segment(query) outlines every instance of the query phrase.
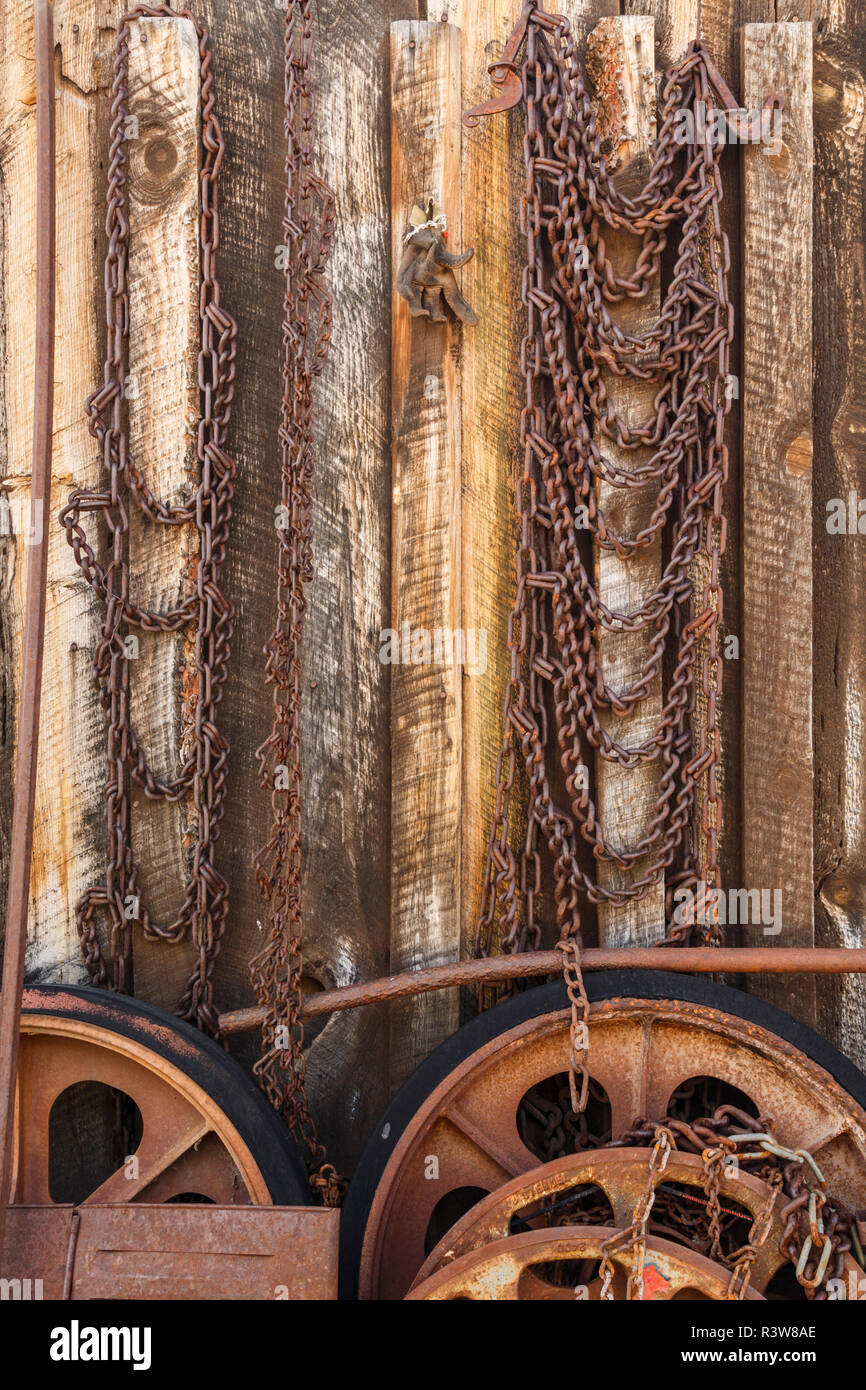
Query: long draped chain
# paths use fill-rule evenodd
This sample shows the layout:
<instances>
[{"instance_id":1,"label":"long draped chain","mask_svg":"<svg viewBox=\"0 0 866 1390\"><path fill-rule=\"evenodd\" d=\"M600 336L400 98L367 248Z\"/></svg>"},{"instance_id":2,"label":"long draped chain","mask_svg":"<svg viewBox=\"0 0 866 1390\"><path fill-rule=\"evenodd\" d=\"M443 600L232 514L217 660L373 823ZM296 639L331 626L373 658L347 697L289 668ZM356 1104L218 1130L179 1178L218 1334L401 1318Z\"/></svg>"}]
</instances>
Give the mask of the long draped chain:
<instances>
[{"instance_id":1,"label":"long draped chain","mask_svg":"<svg viewBox=\"0 0 866 1390\"><path fill-rule=\"evenodd\" d=\"M124 993L132 993L132 931L136 921L147 939L176 942L191 934L199 955L178 1008L179 1014L210 1034L218 1030L211 980L228 912L228 885L213 863L222 818L229 746L217 725L217 712L226 678L234 608L219 587L232 513L234 463L224 450L234 390L236 324L221 304L217 267L219 237L218 180L225 145L216 112L208 30L190 13L164 6L139 7L123 16L117 32L113 64L106 232L105 292L107 349L102 386L86 400L90 432L101 444L106 478L103 491L74 490L59 516L79 567L106 610L93 661L94 684L108 721L108 779L105 791L105 821L108 851L105 882L87 889L75 913L87 968L95 983ZM128 141L134 130L128 110L128 56L132 21L156 17L184 18L193 24L198 40L201 77L200 266L198 383L200 404L197 443L200 478L192 498L173 506L155 497L129 447L128 396L129 303L128 270L130 228L127 210ZM194 624L194 727L188 755L175 779L155 775L130 720L130 662L137 648L129 640L138 631L180 633ZM131 842L130 783L139 787L149 799L175 803L192 795L196 827L185 898L178 916L169 926L156 923L141 900ZM192 591L177 607L161 613L143 607L131 596L128 549L130 500L155 525L194 527L198 536ZM80 522L83 514L101 516L108 539L108 562L102 565ZM102 942L96 922L100 911L108 918L107 944Z\"/></svg>"},{"instance_id":2,"label":"long draped chain","mask_svg":"<svg viewBox=\"0 0 866 1390\"><path fill-rule=\"evenodd\" d=\"M718 566L726 542L722 500L729 462L724 438L733 311L728 295L729 249L721 221L720 147L693 122L689 141L681 142L682 113L711 103L714 68L703 45L694 42L666 76L648 180L634 197L618 191L604 152L567 19L527 6L523 83L526 179L521 221L527 251L522 290L527 322L520 355L526 398L521 416L522 468L517 487L519 527L515 600L509 623L510 668L493 816L476 942L478 955L536 949L541 945L542 849L551 857L559 940L578 937L584 903L625 905L658 884L703 892L698 877L710 889L718 884L719 809L717 696L722 684L718 636L723 608ZM595 757L629 771L652 761L659 769L657 797L641 836L631 845L612 844L600 822L586 770ZM596 547L627 560L667 536L662 576L635 611L613 610L595 588L580 525ZM613 689L599 659L600 632L646 633L646 658L629 689ZM651 517L638 535L619 535L599 503L600 484L616 489L654 488ZM626 333L614 321L615 305L647 296L668 250L672 275L655 323L642 335ZM666 672L670 671L658 726L639 743L626 744L612 734L608 718L636 711ZM653 384L653 411L640 425L624 423L607 387L611 377ZM639 246L631 273L618 273L605 251L606 229L626 229ZM635 871L626 886L601 886L586 859ZM673 925L668 938L687 945L703 918L700 902L692 919ZM619 451L652 450L631 469L606 457L606 443ZM522 777L529 813L518 841L515 801ZM697 732L696 689L701 689L706 711ZM711 911L704 941L721 939ZM705 552L706 582L696 580L699 552ZM554 758L563 770L559 782L551 773ZM579 840L590 848L581 860Z\"/></svg>"}]
</instances>

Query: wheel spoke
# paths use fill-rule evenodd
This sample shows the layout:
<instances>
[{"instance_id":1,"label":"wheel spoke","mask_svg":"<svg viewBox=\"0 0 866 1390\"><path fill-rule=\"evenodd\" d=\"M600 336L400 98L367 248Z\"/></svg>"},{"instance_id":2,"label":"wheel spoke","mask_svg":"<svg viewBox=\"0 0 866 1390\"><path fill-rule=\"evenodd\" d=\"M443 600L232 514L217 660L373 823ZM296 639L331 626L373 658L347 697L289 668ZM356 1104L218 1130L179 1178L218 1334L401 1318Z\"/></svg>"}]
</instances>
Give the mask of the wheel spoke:
<instances>
[{"instance_id":1,"label":"wheel spoke","mask_svg":"<svg viewBox=\"0 0 866 1390\"><path fill-rule=\"evenodd\" d=\"M508 1177L514 1177L525 1172L536 1164L537 1160L519 1137L516 1126L482 1128L461 1109L456 1102L452 1102L443 1112L444 1117L492 1161L497 1164Z\"/></svg>"},{"instance_id":2,"label":"wheel spoke","mask_svg":"<svg viewBox=\"0 0 866 1390\"><path fill-rule=\"evenodd\" d=\"M50 986L24 991L15 1120L14 1200L21 1205L48 1206L57 1201L94 1205L162 1202L187 1192L222 1205L270 1204L269 1182L276 1182L284 1204L303 1204L308 1194L301 1166L288 1141L285 1146L286 1173L278 1172L267 1103L235 1062L210 1049L159 1011L107 993L104 997L69 987ZM142 1136L118 1159L115 1111ZM266 1179L252 1146L259 1144L271 1171ZM260 1111L266 1127L260 1141L250 1121ZM231 1097L227 1113L218 1102L221 1087Z\"/></svg>"},{"instance_id":3,"label":"wheel spoke","mask_svg":"<svg viewBox=\"0 0 866 1390\"><path fill-rule=\"evenodd\" d=\"M108 1204L131 1202L175 1162L201 1141L211 1131L207 1120L187 1114L173 1126L156 1133L151 1129L146 1130L138 1150L128 1161L87 1197L86 1204Z\"/></svg>"}]
</instances>

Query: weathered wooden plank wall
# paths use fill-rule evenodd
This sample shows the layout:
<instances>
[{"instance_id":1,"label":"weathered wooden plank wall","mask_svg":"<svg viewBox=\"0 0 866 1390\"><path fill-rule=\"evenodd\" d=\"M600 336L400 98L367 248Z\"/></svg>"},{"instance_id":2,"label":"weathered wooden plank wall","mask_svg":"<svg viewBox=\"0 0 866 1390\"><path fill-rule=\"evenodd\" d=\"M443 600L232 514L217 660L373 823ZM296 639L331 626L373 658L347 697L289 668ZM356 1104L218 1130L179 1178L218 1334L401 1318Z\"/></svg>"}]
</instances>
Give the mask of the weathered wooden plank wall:
<instances>
[{"instance_id":1,"label":"weathered wooden plank wall","mask_svg":"<svg viewBox=\"0 0 866 1390\"><path fill-rule=\"evenodd\" d=\"M336 190L338 226L328 277L335 293L334 335L328 371L319 386L314 524L316 571L305 656L306 892L310 988L372 977L387 971L389 946L389 724L387 671L378 662L379 634L389 615L390 466L389 462L388 31L392 19L418 17L414 0L378 5L323 0L317 8L318 137L322 172ZM212 31L217 100L228 148L221 181L220 273L225 304L238 320L237 388L229 446L237 462L235 517L224 583L236 606L233 662L219 715L232 747L227 807L217 858L232 890L232 917L215 977L217 1004L224 1009L251 1002L247 961L259 947L261 907L250 868L251 855L267 835L268 798L259 790L255 750L270 727L271 700L261 683L264 644L275 612L273 507L277 498L281 275L275 264L283 201L282 13L270 0L214 0L196 11ZM103 873L102 790L105 778L105 723L90 688L90 662L101 616L54 521L73 484L96 486L101 464L83 413L83 399L100 378L105 331L100 325L108 99L114 29L123 7L108 0L57 0L59 177L58 374L46 677L28 968L30 978L85 980L74 923L75 902ZM5 312L2 325L4 438L0 524L2 667L0 856L6 844L14 751L15 697L24 567L20 507L29 468L33 186L33 45L29 4L18 0L2 11L2 245ZM320 1031L311 1048L310 1091L323 1134L342 1163L351 1163L387 1097L388 1019L382 1010L339 1016ZM185 950L135 941L142 995L173 1008L188 972ZM169 852L170 829L139 805L137 834ZM162 749L180 746L179 712L164 689ZM153 886L167 913L175 886L167 874ZM245 1038L236 1049L245 1061L255 1056L255 1038Z\"/></svg>"},{"instance_id":2,"label":"weathered wooden plank wall","mask_svg":"<svg viewBox=\"0 0 866 1390\"><path fill-rule=\"evenodd\" d=\"M447 18L461 27L464 97L473 102L487 95L486 63L497 55L520 9L517 1L320 0L315 24L320 162L337 195L338 235L328 275L336 295L330 366L318 386L315 583L310 592L305 694L306 870L310 987L378 976L389 967L389 672L378 660L380 631L390 623L390 338L388 33L393 20ZM866 679L866 555L862 536L828 534L825 503L864 489L863 156L866 139L866 25L856 0L702 0L698 25L735 93L742 90L738 31L746 22L814 21L814 580L815 882L818 944L861 944L866 906L866 829L861 780ZM238 463L236 511L225 584L237 607L234 658L220 717L234 749L219 861L232 889L232 918L216 973L217 1003L226 1009L250 1003L247 961L258 945L261 907L250 872L250 856L267 832L267 798L258 788L254 751L270 724L270 698L261 685L261 648L272 623L281 278L273 260L280 233L283 182L281 13L269 0L208 0L201 16L213 26L218 103L228 145L222 184L221 276L225 303L239 321L238 384L230 444ZM464 170L473 193L456 246L477 245L460 283L482 319L462 355L464 625L488 630L488 671L477 683L464 680L462 886L464 945L471 936L490 807L504 685L502 644L513 585L511 476L521 384L515 356L523 318L517 297L521 249L514 221L523 180L518 112L464 138ZM73 907L83 888L102 876L104 723L90 688L90 658L101 618L58 531L51 548L44 726L28 969L32 979L82 979ZM107 99L113 32L121 7L107 0L55 0L58 46L58 148L62 156L58 270L58 374L54 516L74 483L95 485L100 465L81 407L99 376ZM8 833L24 544L20 503L29 470L33 126L32 32L27 0L7 0L0 13L0 92L2 437L0 504L0 877ZM335 1017L311 1044L310 1083L315 1112L339 1162L350 1166L388 1092L388 1019L381 1010ZM724 882L742 885L741 670L729 661L723 703L725 831L722 844ZM674 62L695 26L691 0L569 0L568 12L582 38L603 13L652 14L656 19L656 70ZM726 633L742 638L740 417L736 401L730 420L729 546L725 566ZM819 986L821 1029L864 1065L863 982L851 979ZM165 948L146 976L154 997L173 1004L187 972L182 953ZM741 282L739 161L726 157L724 218L732 243L734 286ZM236 1046L245 1061L255 1053L254 1037ZM742 374L736 344L732 373Z\"/></svg>"},{"instance_id":3,"label":"weathered wooden plank wall","mask_svg":"<svg viewBox=\"0 0 866 1390\"><path fill-rule=\"evenodd\" d=\"M463 669L452 657L450 635L462 627L460 400L458 366L460 326L411 315L407 300L393 296L392 384L393 454L393 595L390 626L397 638L399 659L390 665L392 713L391 846L391 969L396 972L459 959L461 952L460 842L463 745L461 733ZM391 31L392 182L391 187L392 273L395 278L404 251L403 234L414 205L426 212L430 198L446 214L450 230L461 226L461 34L454 25L419 21L394 24ZM404 1080L420 1060L459 1025L459 999L453 990L391 1008L391 1079ZM437 630L440 635L439 659L431 643ZM432 647L424 661L424 633ZM444 651L443 632L449 634L449 652Z\"/></svg>"},{"instance_id":4,"label":"weathered wooden plank wall","mask_svg":"<svg viewBox=\"0 0 866 1390\"><path fill-rule=\"evenodd\" d=\"M184 505L194 493L201 473L196 450L198 418L199 280L200 60L196 32L187 21L153 17L131 25L127 109L138 126L138 137L129 141L128 215L132 232L128 264L130 336L127 386L130 455L142 468L154 494L172 506ZM135 632L138 654L130 663L130 718L159 776L169 779L180 775L196 720L189 694L196 689L194 632L188 628L176 634ZM192 791L175 803L149 803L140 788L130 788L133 853L139 866L139 889L156 925L170 925L182 910L187 884L188 846L199 832ZM129 581L132 600L157 612L175 609L193 592L199 545L195 527L158 526L132 505L129 512ZM162 942L136 937L133 975L136 994L170 1010L178 1005L177 972L193 970L193 944L187 939L167 954Z\"/></svg>"},{"instance_id":5,"label":"weathered wooden plank wall","mask_svg":"<svg viewBox=\"0 0 866 1390\"><path fill-rule=\"evenodd\" d=\"M654 23L648 15L604 19L588 36L587 65L595 90L603 99L600 131L617 156L617 188L627 193L642 186L649 172L651 147L657 133L654 38ZM631 771L597 755L596 764L598 813L608 843L615 849L628 849L643 838L660 791L662 769L657 762L643 763ZM613 551L596 548L594 559L598 597L614 612L631 613L641 608L662 577L661 538L624 561ZM664 882L653 885L642 898L617 908L601 903L598 910L599 945L614 947L628 943L647 945L664 936ZM633 633L603 629L598 636L598 654L608 685L621 694L637 684L651 652L652 630ZM602 482L597 489L598 507L613 532L624 539L633 538L650 524L654 505L653 488L623 490ZM639 708L623 718L609 712L600 721L612 738L630 748L648 740L658 726L663 710L662 679L659 673ZM611 402L625 425L637 429L651 416L656 386L606 372L601 374ZM647 333L661 310L659 277L643 299L617 305L614 320L625 333ZM606 246L616 273L626 277L634 267L641 240L622 229L611 229ZM605 438L599 445L612 464L626 470L647 465L653 456L652 446L628 452ZM609 862L598 862L598 882L607 889L626 888L646 867L645 859L626 871Z\"/></svg>"},{"instance_id":6,"label":"weathered wooden plank wall","mask_svg":"<svg viewBox=\"0 0 866 1390\"><path fill-rule=\"evenodd\" d=\"M755 144L743 150L743 580L744 769L743 864L744 887L771 894L772 911L748 928L750 939L807 948L813 946L812 551L809 519L812 500L812 72L810 25L754 25L743 30L744 105L757 109L771 91L784 92L783 137L776 152ZM759 983L758 992L808 1023L815 1023L815 980L807 975L788 981L768 979Z\"/></svg>"},{"instance_id":7,"label":"weathered wooden plank wall","mask_svg":"<svg viewBox=\"0 0 866 1390\"><path fill-rule=\"evenodd\" d=\"M85 888L103 877L102 790L106 777L104 719L90 688L90 662L101 619L55 517L73 486L96 487L101 469L98 449L89 436L82 401L101 379L103 297L101 269L106 119L102 97L110 68L110 38L114 9L109 0L59 0L55 7L57 67L57 159L65 187L58 201L56 281L56 352L53 480L50 513L40 520L50 531L42 716L31 878L32 909L27 950L27 978L73 981L85 979L73 909ZM29 489L35 272L35 112L33 15L27 0L11 0L0 9L0 176L2 180L2 408L3 416L0 494L0 666L3 670L0 719L0 878L4 882L7 859L29 509L25 501Z\"/></svg>"}]
</instances>

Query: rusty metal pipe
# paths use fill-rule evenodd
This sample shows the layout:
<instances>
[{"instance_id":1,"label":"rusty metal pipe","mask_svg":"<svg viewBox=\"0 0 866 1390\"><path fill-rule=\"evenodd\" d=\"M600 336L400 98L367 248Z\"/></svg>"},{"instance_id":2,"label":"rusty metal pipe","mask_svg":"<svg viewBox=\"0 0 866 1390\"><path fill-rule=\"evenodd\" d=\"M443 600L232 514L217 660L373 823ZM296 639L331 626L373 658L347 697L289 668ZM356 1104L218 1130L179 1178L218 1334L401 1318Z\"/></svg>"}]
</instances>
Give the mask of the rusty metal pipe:
<instances>
[{"instance_id":1,"label":"rusty metal pipe","mask_svg":"<svg viewBox=\"0 0 866 1390\"><path fill-rule=\"evenodd\" d=\"M830 948L826 949L761 947L749 948L646 948L586 949L580 957L583 971L622 969L658 970L682 973L721 973L814 974L866 973L866 949ZM490 984L508 980L561 973L562 963L559 951L546 951L466 961L410 972L307 996L301 1011L305 1021L322 1015L432 991L466 985ZM218 1017L221 1037L260 1028L267 1012L261 1006L225 1012Z\"/></svg>"},{"instance_id":2,"label":"rusty metal pipe","mask_svg":"<svg viewBox=\"0 0 866 1390\"><path fill-rule=\"evenodd\" d=\"M21 992L23 984L38 749L48 551L47 528L51 481L54 371L55 231L55 192L54 29L52 0L34 0L36 73L36 329L35 333L33 451L31 485L31 523L37 528L29 553L13 803L12 831L7 898L6 932L0 1007L0 1252L4 1247L5 1223L13 1170L14 1118Z\"/></svg>"}]
</instances>

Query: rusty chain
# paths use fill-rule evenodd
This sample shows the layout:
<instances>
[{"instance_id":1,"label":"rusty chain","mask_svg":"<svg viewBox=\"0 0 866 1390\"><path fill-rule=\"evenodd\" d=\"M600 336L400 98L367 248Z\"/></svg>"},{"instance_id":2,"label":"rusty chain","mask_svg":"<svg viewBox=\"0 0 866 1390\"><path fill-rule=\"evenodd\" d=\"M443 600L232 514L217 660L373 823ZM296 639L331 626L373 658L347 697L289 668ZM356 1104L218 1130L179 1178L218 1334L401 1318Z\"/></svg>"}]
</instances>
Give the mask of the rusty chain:
<instances>
[{"instance_id":1,"label":"rusty chain","mask_svg":"<svg viewBox=\"0 0 866 1390\"><path fill-rule=\"evenodd\" d=\"M616 1253L623 1255L632 1251L632 1266L626 1283L626 1297L628 1301L641 1301L643 1297L643 1275L649 1218L655 1202L656 1188L662 1177L670 1155L675 1146L670 1129L663 1124L655 1128L649 1163L649 1174L646 1187L635 1205L631 1225L608 1239L602 1246L599 1274L601 1281L600 1299L607 1301L613 1301L612 1285L614 1269L611 1257Z\"/></svg>"},{"instance_id":2,"label":"rusty chain","mask_svg":"<svg viewBox=\"0 0 866 1390\"><path fill-rule=\"evenodd\" d=\"M274 721L272 733L258 750L262 786L271 792L272 824L270 837L254 858L257 883L269 909L269 935L263 950L251 961L251 976L257 1000L269 1010L262 1029L262 1054L254 1069L264 1091L305 1148L312 1185L328 1206L338 1203L343 1187L321 1144L306 1100L304 1034L301 1018L303 921L302 884L301 647L306 602L303 589L313 576L310 486L313 471L312 378L322 371L330 338L331 302L322 278L334 225L334 196L314 172L313 99L310 75L312 28L312 0L288 0L284 20L286 189L283 229L286 270L283 322L283 395L280 430L282 497L276 510L278 562L276 626L265 648L267 683L273 687Z\"/></svg>"},{"instance_id":3,"label":"rusty chain","mask_svg":"<svg viewBox=\"0 0 866 1390\"><path fill-rule=\"evenodd\" d=\"M517 38L526 33L522 67L526 176L521 222L528 252L521 293L528 320L520 354L526 400L521 416L523 467L517 488L519 525L516 596L509 622L510 669L493 815L476 939L476 955L539 949L543 849L551 857L559 940L579 940L582 902L624 905L666 880L669 910L674 889L688 887L701 898L691 918L671 925L669 943L721 942L718 914L699 883L717 887L719 822L717 696L722 684L717 634L723 616L719 566L726 539L722 501L728 466L725 431L732 310L727 288L729 249L720 218L720 149L705 135L681 146L674 135L680 113L710 99L718 75L704 46L694 42L665 78L659 132L646 185L634 198L617 191L600 139L568 21L527 2L506 61L492 67L516 73ZM604 837L586 772L592 753L627 770L652 760L661 763L660 790L644 833L630 847L615 847ZM669 530L669 557L658 585L634 613L608 608L594 587L575 532L578 515L597 546L628 560ZM611 305L646 295L676 225L680 228L672 278L654 326L642 337L624 333L611 318ZM614 691L600 667L596 643L601 630L649 633L649 655L630 690ZM599 482L618 488L658 487L650 522L635 538L619 536L598 506ZM635 747L618 742L603 722L604 712L625 716L646 700L667 659L672 669L660 721L651 736ZM654 413L639 426L628 426L613 407L603 374L610 373L656 385ZM605 250L604 227L626 228L641 241L633 272L617 276ZM624 888L602 887L580 861L581 838L595 859L628 869L643 861L637 877ZM650 461L628 470L604 456L605 439L624 450L653 449ZM518 774L528 790L527 824L516 845L513 809ZM706 585L697 595L694 562L701 548L708 558ZM696 734L696 683L698 666L707 715ZM566 802L554 791L553 759L561 764ZM577 957L564 954L573 979Z\"/></svg>"},{"instance_id":4,"label":"rusty chain","mask_svg":"<svg viewBox=\"0 0 866 1390\"><path fill-rule=\"evenodd\" d=\"M76 919L88 971L96 984L121 992L132 993L132 927L137 920L147 939L175 942L190 934L199 956L178 1008L179 1014L209 1034L218 1031L211 980L228 910L228 884L213 864L222 819L229 747L216 722L230 650L234 607L219 588L232 514L234 463L224 450L234 390L236 323L221 305L217 268L219 236L218 178L225 145L216 112L208 30L189 12L163 6L140 6L123 16L117 32L113 65L106 231L105 296L107 351L102 384L85 402L90 431L101 443L106 479L104 491L74 490L59 516L79 567L107 610L93 660L94 684L106 716L109 771L105 794L105 821L108 850L105 883L88 888L77 906ZM198 37L201 74L200 269L198 384L200 404L197 449L201 477L193 497L179 505L169 505L152 494L141 465L130 456L127 404L129 326L127 180L129 122L127 77L131 21L167 16L189 19ZM129 630L177 632L195 623L194 729L190 752L177 776L169 781L154 774L130 721ZM175 921L165 927L154 922L140 900L131 843L130 784L138 785L149 799L176 802L192 794L196 826L184 903ZM156 525L195 526L198 537L194 582L178 607L162 613L141 607L130 594L128 544L130 499ZM109 541L109 560L103 567L81 524L81 516L96 513L103 521ZM100 910L108 917L107 951L96 926Z\"/></svg>"},{"instance_id":5,"label":"rusty chain","mask_svg":"<svg viewBox=\"0 0 866 1390\"><path fill-rule=\"evenodd\" d=\"M708 1199L711 1243L707 1253L732 1269L727 1298L744 1299L756 1253L766 1239L778 1199L785 1199L779 1214L783 1225L780 1248L794 1268L795 1275L808 1299L826 1300L828 1280L842 1278L846 1254L855 1248L856 1216L844 1203L827 1194L825 1178L808 1150L792 1150L776 1142L767 1118L755 1119L732 1105L721 1105L712 1115L689 1122L669 1116L662 1124L679 1150L701 1154L704 1161L704 1187ZM724 1164L734 1158L744 1171L751 1171L773 1189L764 1207L754 1218L745 1244L726 1255L719 1243L719 1187ZM630 1147L656 1144L659 1123L639 1118L633 1127L606 1147Z\"/></svg>"},{"instance_id":6,"label":"rusty chain","mask_svg":"<svg viewBox=\"0 0 866 1390\"><path fill-rule=\"evenodd\" d=\"M771 1227L778 1193L782 1179L781 1173L774 1171L769 1177L769 1190L764 1205L754 1217L747 1240L744 1245L733 1252L729 1259L731 1274L726 1296L729 1301L740 1301L745 1299L749 1285L753 1266L760 1249L765 1243Z\"/></svg>"},{"instance_id":7,"label":"rusty chain","mask_svg":"<svg viewBox=\"0 0 866 1390\"><path fill-rule=\"evenodd\" d=\"M587 1105L590 1079L588 1068L589 1036L589 1017L590 1007L580 967L578 944L574 937L568 937L557 943L563 959L563 970L570 1007L569 1060L568 1078L571 1107L573 1115L582 1115Z\"/></svg>"}]
</instances>

